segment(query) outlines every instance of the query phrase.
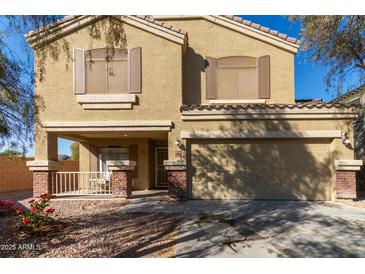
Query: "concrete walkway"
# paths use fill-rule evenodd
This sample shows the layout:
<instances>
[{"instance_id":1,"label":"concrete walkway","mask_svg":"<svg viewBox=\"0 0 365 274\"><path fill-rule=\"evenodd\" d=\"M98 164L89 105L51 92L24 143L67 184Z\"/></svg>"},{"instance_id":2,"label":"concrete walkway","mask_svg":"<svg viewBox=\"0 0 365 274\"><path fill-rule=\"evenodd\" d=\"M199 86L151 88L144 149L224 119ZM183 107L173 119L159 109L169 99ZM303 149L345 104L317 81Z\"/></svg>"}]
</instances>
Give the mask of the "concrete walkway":
<instances>
[{"instance_id":1,"label":"concrete walkway","mask_svg":"<svg viewBox=\"0 0 365 274\"><path fill-rule=\"evenodd\" d=\"M176 244L176 257L317 257L365 257L365 210L334 203L330 203L287 201L188 201L183 204L176 204L162 200L139 200L121 208L121 212L125 213L140 212L146 212L177 213L184 214Z\"/></svg>"},{"instance_id":2,"label":"concrete walkway","mask_svg":"<svg viewBox=\"0 0 365 274\"><path fill-rule=\"evenodd\" d=\"M128 199L128 204L123 206L120 210L120 213L170 213L183 214L185 209L185 203L178 203L170 200L168 196L166 191L160 192L162 191L134 191L131 199Z\"/></svg>"}]
</instances>

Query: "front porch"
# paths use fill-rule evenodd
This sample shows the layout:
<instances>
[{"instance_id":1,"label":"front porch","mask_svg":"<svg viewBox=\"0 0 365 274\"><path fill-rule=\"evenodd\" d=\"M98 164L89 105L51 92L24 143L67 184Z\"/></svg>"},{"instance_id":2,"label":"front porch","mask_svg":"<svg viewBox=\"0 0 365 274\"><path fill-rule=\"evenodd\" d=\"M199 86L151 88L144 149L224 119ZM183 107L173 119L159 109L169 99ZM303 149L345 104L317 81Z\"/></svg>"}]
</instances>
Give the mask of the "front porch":
<instances>
[{"instance_id":1,"label":"front porch","mask_svg":"<svg viewBox=\"0 0 365 274\"><path fill-rule=\"evenodd\" d=\"M168 191L167 189L157 190L159 189L155 189L153 190L138 190L132 191L131 196L127 199L131 201L144 200L169 200ZM81 200L79 201L86 200L106 200L115 199L112 194L102 194L86 195L75 193L71 193L71 196L66 193L65 193L62 195L54 195L52 196L52 200Z\"/></svg>"},{"instance_id":2,"label":"front porch","mask_svg":"<svg viewBox=\"0 0 365 274\"><path fill-rule=\"evenodd\" d=\"M137 191L137 195L141 195L143 191L152 191L146 195L151 195L155 191L167 190L169 185L168 181L175 180L176 176L171 170L171 161L167 161L175 148L175 142L170 142L171 133L166 126L160 129L155 127L137 128L133 126L128 130L124 127L122 132L118 127L101 131L99 127L85 131L80 128L57 128L51 127L42 134L42 140L36 142L36 160L28 163L29 168L34 172L33 181L33 193L35 197L45 193L52 197L77 198L81 197L91 199L117 197L128 198L133 198L133 192ZM57 159L58 153L58 138L68 139L79 143L79 170L70 172L66 171L60 171ZM170 187L170 193L177 195L176 188ZM165 161L169 162L166 168ZM179 155L174 151L174 155ZM174 182L171 186L176 186Z\"/></svg>"}]
</instances>

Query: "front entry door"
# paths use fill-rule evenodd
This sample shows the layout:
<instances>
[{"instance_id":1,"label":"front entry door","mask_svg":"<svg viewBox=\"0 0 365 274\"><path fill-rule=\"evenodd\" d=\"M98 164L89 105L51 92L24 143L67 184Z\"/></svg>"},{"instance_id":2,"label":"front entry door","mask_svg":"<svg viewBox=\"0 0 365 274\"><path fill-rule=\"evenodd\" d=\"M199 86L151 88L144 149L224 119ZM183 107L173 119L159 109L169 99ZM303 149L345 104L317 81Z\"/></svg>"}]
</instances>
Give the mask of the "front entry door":
<instances>
[{"instance_id":1,"label":"front entry door","mask_svg":"<svg viewBox=\"0 0 365 274\"><path fill-rule=\"evenodd\" d=\"M158 187L166 187L168 186L167 181L167 173L164 166L164 160L168 160L168 148L166 147L156 147L155 150L155 186Z\"/></svg>"}]
</instances>

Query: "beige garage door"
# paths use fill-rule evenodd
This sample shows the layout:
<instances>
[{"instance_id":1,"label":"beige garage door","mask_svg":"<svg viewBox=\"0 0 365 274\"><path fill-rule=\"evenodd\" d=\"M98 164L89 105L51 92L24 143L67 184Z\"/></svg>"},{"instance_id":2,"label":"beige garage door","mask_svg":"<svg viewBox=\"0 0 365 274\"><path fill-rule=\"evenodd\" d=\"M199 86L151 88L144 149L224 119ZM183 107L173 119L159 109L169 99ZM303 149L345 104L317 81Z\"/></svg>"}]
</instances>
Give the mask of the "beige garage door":
<instances>
[{"instance_id":1,"label":"beige garage door","mask_svg":"<svg viewBox=\"0 0 365 274\"><path fill-rule=\"evenodd\" d=\"M288 199L311 200L331 200L331 183L333 179L334 169L330 158L329 147L330 140L324 139L278 139L276 140L223 140L195 141L189 144L189 152L190 156L189 167L190 197L194 199Z\"/></svg>"}]
</instances>

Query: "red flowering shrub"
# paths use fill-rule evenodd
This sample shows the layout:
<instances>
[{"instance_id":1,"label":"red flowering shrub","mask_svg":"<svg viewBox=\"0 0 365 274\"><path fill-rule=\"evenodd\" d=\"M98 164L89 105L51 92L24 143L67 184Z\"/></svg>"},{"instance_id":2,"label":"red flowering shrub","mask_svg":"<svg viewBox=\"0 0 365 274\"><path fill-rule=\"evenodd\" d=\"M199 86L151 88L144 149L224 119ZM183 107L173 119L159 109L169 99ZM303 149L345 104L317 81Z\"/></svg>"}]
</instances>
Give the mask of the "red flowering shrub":
<instances>
[{"instance_id":1,"label":"red flowering shrub","mask_svg":"<svg viewBox=\"0 0 365 274\"><path fill-rule=\"evenodd\" d=\"M46 214L48 215L49 214L53 214L55 210L56 209L50 208L46 210Z\"/></svg>"},{"instance_id":2,"label":"red flowering shrub","mask_svg":"<svg viewBox=\"0 0 365 274\"><path fill-rule=\"evenodd\" d=\"M23 220L23 224L27 225L28 224L30 223L30 219L28 218L24 218Z\"/></svg>"},{"instance_id":3,"label":"red flowering shrub","mask_svg":"<svg viewBox=\"0 0 365 274\"><path fill-rule=\"evenodd\" d=\"M47 208L49 205L49 200L46 194L41 195L39 200L33 200L29 201L30 206L30 210L24 210L20 208L16 208L16 216L21 222L24 225L32 230L36 230L41 228L53 220L50 216L55 210L52 208Z\"/></svg>"},{"instance_id":4,"label":"red flowering shrub","mask_svg":"<svg viewBox=\"0 0 365 274\"><path fill-rule=\"evenodd\" d=\"M8 200L4 201L0 200L0 216L3 215L10 215L14 213L14 207L13 209L14 203L14 202L10 200Z\"/></svg>"}]
</instances>

